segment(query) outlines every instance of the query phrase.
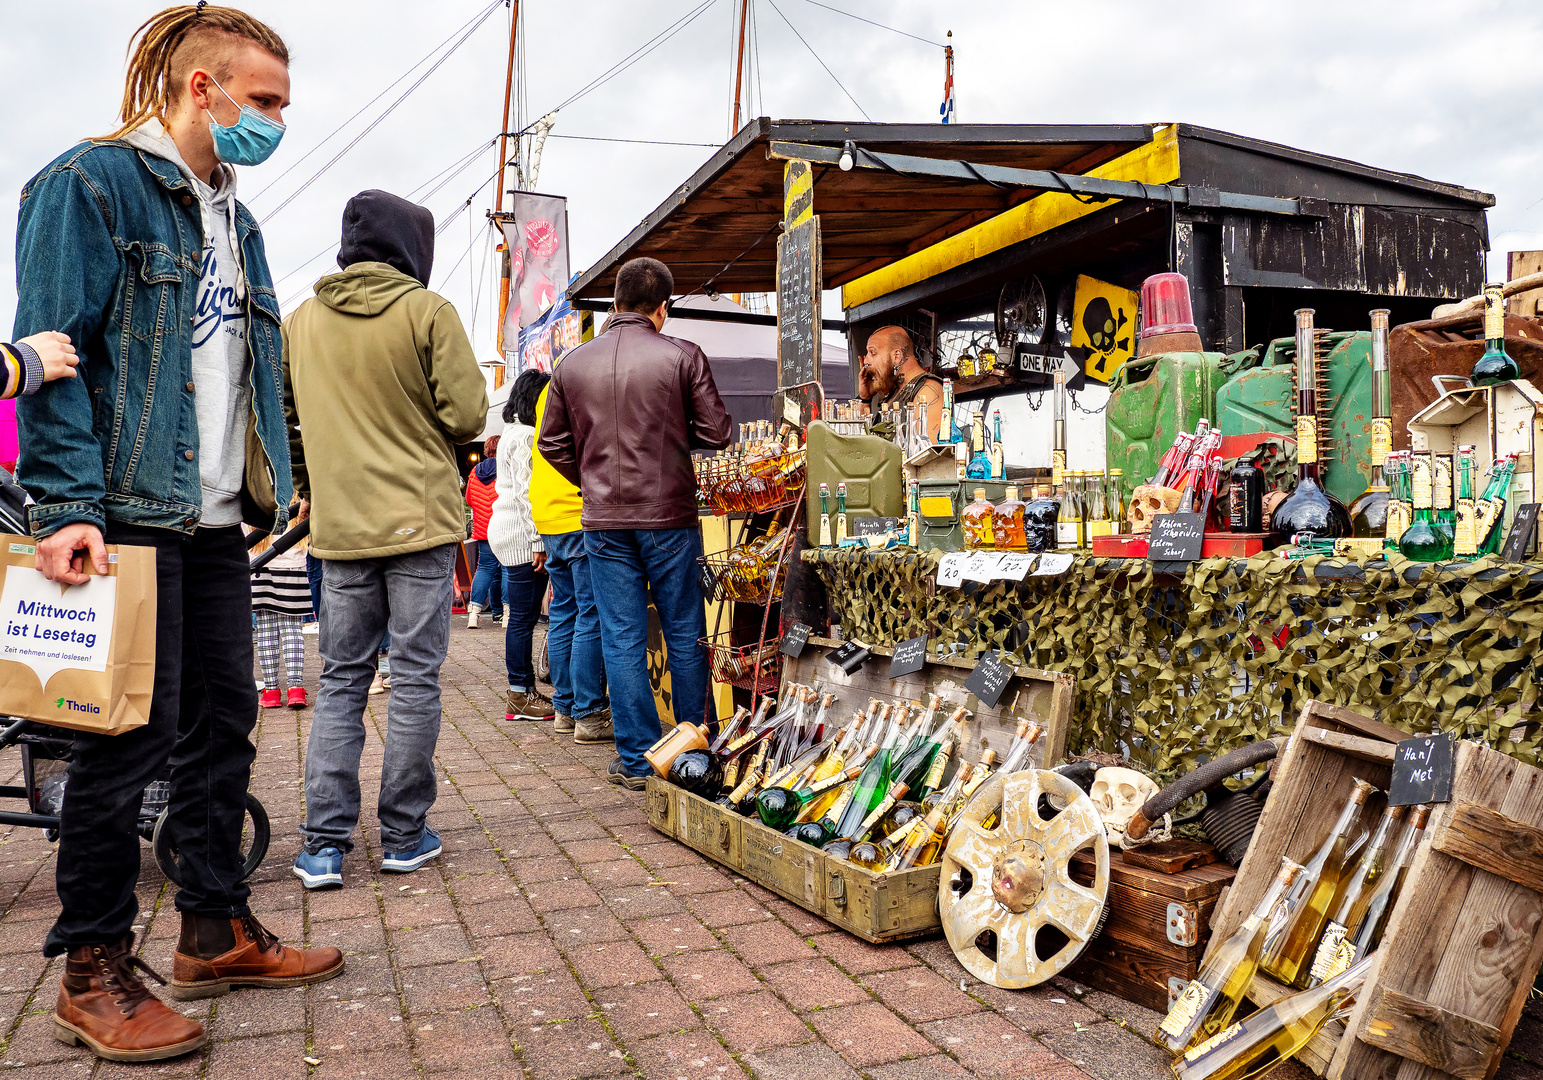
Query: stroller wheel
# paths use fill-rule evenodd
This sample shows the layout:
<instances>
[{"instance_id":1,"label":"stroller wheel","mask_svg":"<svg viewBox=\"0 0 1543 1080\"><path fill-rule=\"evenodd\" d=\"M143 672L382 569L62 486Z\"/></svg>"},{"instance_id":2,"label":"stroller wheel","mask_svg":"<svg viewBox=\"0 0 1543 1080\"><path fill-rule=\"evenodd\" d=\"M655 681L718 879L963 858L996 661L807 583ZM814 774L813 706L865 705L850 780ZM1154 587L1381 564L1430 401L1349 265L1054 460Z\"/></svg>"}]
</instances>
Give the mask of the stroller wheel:
<instances>
[{"instance_id":1,"label":"stroller wheel","mask_svg":"<svg viewBox=\"0 0 1543 1080\"><path fill-rule=\"evenodd\" d=\"M243 824L241 843L243 861L241 880L248 878L262 862L268 849L271 837L269 818L261 801L249 791L245 797L246 818ZM171 839L167 824L167 812L163 810L155 822L152 841L156 859L166 877L175 885L182 886L179 854Z\"/></svg>"}]
</instances>

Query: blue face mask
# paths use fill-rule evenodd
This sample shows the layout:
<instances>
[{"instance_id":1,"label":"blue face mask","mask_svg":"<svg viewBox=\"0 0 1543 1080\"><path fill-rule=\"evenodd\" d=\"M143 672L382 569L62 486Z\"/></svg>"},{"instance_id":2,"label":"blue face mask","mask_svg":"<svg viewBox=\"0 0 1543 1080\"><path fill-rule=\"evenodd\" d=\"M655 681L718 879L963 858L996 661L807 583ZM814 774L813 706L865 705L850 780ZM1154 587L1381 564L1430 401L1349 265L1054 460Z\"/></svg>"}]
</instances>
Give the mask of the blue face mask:
<instances>
[{"instance_id":1,"label":"blue face mask","mask_svg":"<svg viewBox=\"0 0 1543 1080\"><path fill-rule=\"evenodd\" d=\"M235 125L228 127L220 125L211 115L210 129L217 158L224 163L249 166L260 164L269 158L277 148L287 127L283 123L275 121L252 107L239 105L240 115ZM231 103L236 104L211 75L211 79Z\"/></svg>"}]
</instances>

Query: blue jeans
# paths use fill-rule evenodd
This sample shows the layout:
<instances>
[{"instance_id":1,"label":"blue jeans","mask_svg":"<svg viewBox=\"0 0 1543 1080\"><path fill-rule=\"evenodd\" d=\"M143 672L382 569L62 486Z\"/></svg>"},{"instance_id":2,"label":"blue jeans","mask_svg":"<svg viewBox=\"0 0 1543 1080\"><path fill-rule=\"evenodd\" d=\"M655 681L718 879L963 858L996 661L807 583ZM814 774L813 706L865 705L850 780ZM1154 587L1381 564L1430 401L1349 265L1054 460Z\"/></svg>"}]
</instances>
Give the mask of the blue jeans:
<instances>
[{"instance_id":1,"label":"blue jeans","mask_svg":"<svg viewBox=\"0 0 1543 1080\"><path fill-rule=\"evenodd\" d=\"M607 707L605 668L598 615L583 532L578 530L562 534L541 534L547 557L546 568L553 590L548 612L548 651L554 710L579 720Z\"/></svg>"},{"instance_id":2,"label":"blue jeans","mask_svg":"<svg viewBox=\"0 0 1543 1080\"><path fill-rule=\"evenodd\" d=\"M360 810L359 766L366 736L363 716L383 634L390 629L392 682L378 808L382 847L387 852L409 851L420 842L437 790L433 760L441 721L439 673L448 645L454 562L453 543L400 556L357 560L325 560L324 588L327 617L320 627L319 644L323 665L305 762L306 821L301 831L307 849L313 853L328 845L349 853Z\"/></svg>"},{"instance_id":3,"label":"blue jeans","mask_svg":"<svg viewBox=\"0 0 1543 1080\"><path fill-rule=\"evenodd\" d=\"M477 565L473 581L470 602L482 610L501 615L505 600L503 586L504 568L495 555L488 540L477 541L478 549Z\"/></svg>"},{"instance_id":4,"label":"blue jeans","mask_svg":"<svg viewBox=\"0 0 1543 1080\"><path fill-rule=\"evenodd\" d=\"M323 560L317 558L307 550L306 557L306 565L308 581L312 600L312 611L315 619L319 624L321 617L322 588L323 572Z\"/></svg>"},{"instance_id":5,"label":"blue jeans","mask_svg":"<svg viewBox=\"0 0 1543 1080\"><path fill-rule=\"evenodd\" d=\"M676 721L700 722L704 715L708 678L707 658L699 639L705 635L705 613L697 570L702 548L699 531L695 528L585 531L584 536L601 627L606 669L610 685L617 750L627 773L638 777L652 772L643 754L662 735L647 666L648 624L647 603L652 595L664 641L671 680L672 707Z\"/></svg>"},{"instance_id":6,"label":"blue jeans","mask_svg":"<svg viewBox=\"0 0 1543 1080\"><path fill-rule=\"evenodd\" d=\"M505 631L505 658L509 689L523 694L535 689L536 682L532 661L532 645L534 629L539 619L541 604L549 579L545 572L535 570L532 563L502 567L504 593L510 612Z\"/></svg>"}]
</instances>

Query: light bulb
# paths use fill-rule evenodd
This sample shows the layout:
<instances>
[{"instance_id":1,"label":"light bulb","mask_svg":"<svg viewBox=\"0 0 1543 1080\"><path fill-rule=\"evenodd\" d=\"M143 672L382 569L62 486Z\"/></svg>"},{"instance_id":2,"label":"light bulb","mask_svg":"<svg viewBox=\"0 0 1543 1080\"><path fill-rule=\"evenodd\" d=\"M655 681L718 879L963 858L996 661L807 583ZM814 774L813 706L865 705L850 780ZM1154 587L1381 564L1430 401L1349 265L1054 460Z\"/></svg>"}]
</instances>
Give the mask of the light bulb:
<instances>
[{"instance_id":1,"label":"light bulb","mask_svg":"<svg viewBox=\"0 0 1543 1080\"><path fill-rule=\"evenodd\" d=\"M852 140L845 140L842 152L838 162L839 167L843 172L850 171L854 165L854 155L855 145Z\"/></svg>"}]
</instances>

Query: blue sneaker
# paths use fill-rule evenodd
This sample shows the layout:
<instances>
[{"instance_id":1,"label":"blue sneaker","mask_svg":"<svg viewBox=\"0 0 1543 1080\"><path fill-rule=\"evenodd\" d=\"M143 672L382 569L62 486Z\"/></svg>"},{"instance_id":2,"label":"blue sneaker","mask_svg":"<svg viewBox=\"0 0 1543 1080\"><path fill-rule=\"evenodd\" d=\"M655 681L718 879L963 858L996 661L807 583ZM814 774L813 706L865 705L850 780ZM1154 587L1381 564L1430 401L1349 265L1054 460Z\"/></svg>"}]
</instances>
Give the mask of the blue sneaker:
<instances>
[{"instance_id":1,"label":"blue sneaker","mask_svg":"<svg viewBox=\"0 0 1543 1080\"><path fill-rule=\"evenodd\" d=\"M340 850L334 847L328 846L313 854L303 851L296 859L292 869L294 874L301 879L305 887L310 890L331 886L339 886L343 885L342 868L343 855Z\"/></svg>"},{"instance_id":2,"label":"blue sneaker","mask_svg":"<svg viewBox=\"0 0 1543 1080\"><path fill-rule=\"evenodd\" d=\"M424 833L418 844L411 850L385 853L381 866L382 872L392 872L405 873L414 871L430 860L442 853L441 837L431 828L425 827Z\"/></svg>"}]
</instances>

